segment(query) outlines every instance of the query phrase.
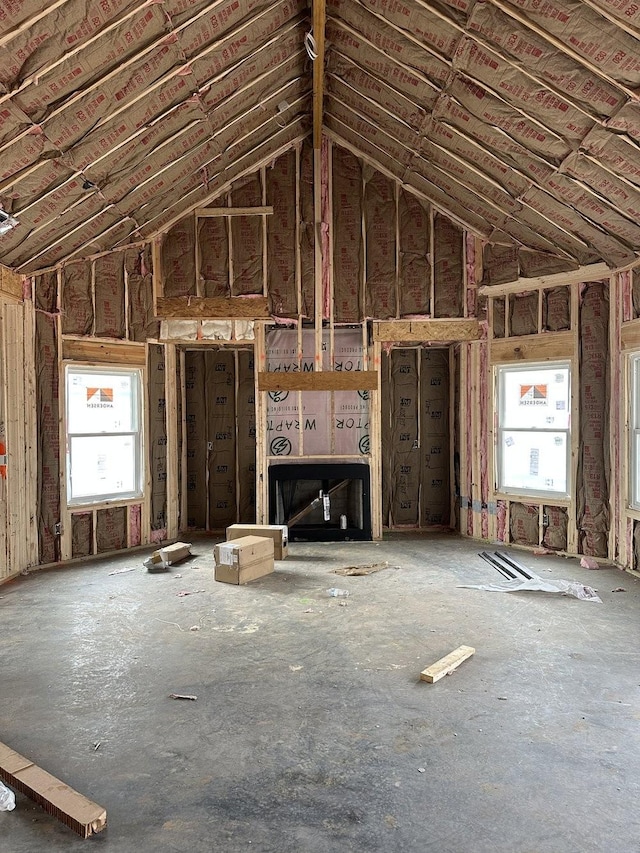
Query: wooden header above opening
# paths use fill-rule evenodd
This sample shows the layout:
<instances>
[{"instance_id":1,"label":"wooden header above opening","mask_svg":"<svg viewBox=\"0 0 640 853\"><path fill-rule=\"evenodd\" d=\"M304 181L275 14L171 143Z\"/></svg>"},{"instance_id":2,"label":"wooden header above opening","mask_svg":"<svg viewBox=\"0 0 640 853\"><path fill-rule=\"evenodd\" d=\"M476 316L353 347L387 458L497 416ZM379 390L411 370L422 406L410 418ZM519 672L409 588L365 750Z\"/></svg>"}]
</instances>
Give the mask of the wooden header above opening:
<instances>
[{"instance_id":1,"label":"wooden header above opening","mask_svg":"<svg viewBox=\"0 0 640 853\"><path fill-rule=\"evenodd\" d=\"M539 335L524 336L515 338L491 340L491 363L495 364L525 361L539 362L572 358L574 354L574 337L571 331L564 332L546 333Z\"/></svg>"},{"instance_id":2,"label":"wooden header above opening","mask_svg":"<svg viewBox=\"0 0 640 853\"><path fill-rule=\"evenodd\" d=\"M272 206L259 206L255 207L212 207L196 208L195 213L197 218L232 216L265 215L273 215L274 210Z\"/></svg>"},{"instance_id":3,"label":"wooden header above opening","mask_svg":"<svg viewBox=\"0 0 640 853\"><path fill-rule=\"evenodd\" d=\"M388 342L427 341L452 341L475 340L480 339L480 329L478 320L465 318L448 318L444 319L402 320L373 322L373 341Z\"/></svg>"},{"instance_id":4,"label":"wooden header above opening","mask_svg":"<svg viewBox=\"0 0 640 853\"><path fill-rule=\"evenodd\" d=\"M199 319L203 320L210 319L270 319L271 315L269 311L268 299L262 296L250 297L207 297L183 296L181 297L158 297L156 305L156 316L161 319L179 319L188 320Z\"/></svg>"},{"instance_id":5,"label":"wooden header above opening","mask_svg":"<svg viewBox=\"0 0 640 853\"><path fill-rule=\"evenodd\" d=\"M378 386L378 371L355 371L351 372L331 371L323 371L321 372L295 372L291 373L273 372L262 372L258 374L258 387L260 391L330 391L353 390L376 390Z\"/></svg>"},{"instance_id":6,"label":"wooden header above opening","mask_svg":"<svg viewBox=\"0 0 640 853\"><path fill-rule=\"evenodd\" d=\"M109 343L93 340L82 340L63 338L62 343L62 360L96 363L119 364L138 366L146 364L146 350L144 344L124 341Z\"/></svg>"}]
</instances>

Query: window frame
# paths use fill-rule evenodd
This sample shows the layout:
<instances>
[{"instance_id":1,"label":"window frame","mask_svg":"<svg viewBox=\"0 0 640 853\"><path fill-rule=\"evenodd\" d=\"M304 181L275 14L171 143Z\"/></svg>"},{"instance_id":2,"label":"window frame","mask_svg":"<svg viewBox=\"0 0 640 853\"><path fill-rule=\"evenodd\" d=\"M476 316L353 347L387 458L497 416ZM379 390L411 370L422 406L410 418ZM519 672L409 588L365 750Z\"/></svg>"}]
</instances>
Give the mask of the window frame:
<instances>
[{"instance_id":1,"label":"window frame","mask_svg":"<svg viewBox=\"0 0 640 853\"><path fill-rule=\"evenodd\" d=\"M105 504L126 503L144 498L145 464L145 419L143 389L144 370L142 366L129 366L105 364L94 365L75 363L64 363L64 429L66 472L66 504L69 509ZM78 374L100 375L111 376L124 375L132 377L132 422L136 429L123 431L71 432L69 426L71 421L69 406L70 399L69 388L70 377ZM72 497L72 439L80 437L99 438L115 437L131 436L134 440L134 478L135 488L125 492L107 493Z\"/></svg>"},{"instance_id":2,"label":"window frame","mask_svg":"<svg viewBox=\"0 0 640 853\"><path fill-rule=\"evenodd\" d=\"M499 364L494 365L494 401L495 423L494 451L495 455L494 477L496 494L510 499L520 497L542 500L549 504L562 504L571 501L573 492L572 445L573 411L573 389L572 384L573 360L568 357L544 362L533 361ZM509 373L517 373L536 369L553 370L564 369L568 370L568 418L569 424L567 428L560 428L552 426L548 428L518 428L501 426L504 420L504 385L502 377ZM564 433L566 450L566 490L562 492L557 490L531 489L524 487L505 486L503 482L503 441L502 437L504 432L541 433Z\"/></svg>"}]
</instances>

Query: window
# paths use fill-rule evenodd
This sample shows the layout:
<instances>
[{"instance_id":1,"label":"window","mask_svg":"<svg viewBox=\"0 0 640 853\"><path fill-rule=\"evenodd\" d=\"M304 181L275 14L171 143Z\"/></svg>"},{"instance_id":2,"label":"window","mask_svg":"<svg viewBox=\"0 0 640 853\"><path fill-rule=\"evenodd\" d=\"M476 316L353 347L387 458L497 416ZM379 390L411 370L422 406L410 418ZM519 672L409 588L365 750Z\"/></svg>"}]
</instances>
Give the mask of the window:
<instances>
[{"instance_id":1,"label":"window","mask_svg":"<svg viewBox=\"0 0 640 853\"><path fill-rule=\"evenodd\" d=\"M640 353L630 358L630 410L629 425L630 433L629 437L631 458L630 473L630 502L633 507L640 508Z\"/></svg>"},{"instance_id":2,"label":"window","mask_svg":"<svg viewBox=\"0 0 640 853\"><path fill-rule=\"evenodd\" d=\"M104 368L66 366L67 485L68 504L80 504L112 499L137 497L142 494L142 448L140 399L141 373L138 369Z\"/></svg>"},{"instance_id":3,"label":"window","mask_svg":"<svg viewBox=\"0 0 640 853\"><path fill-rule=\"evenodd\" d=\"M568 362L497 367L498 423L497 446L497 484L499 493L570 498L570 419L571 415L570 366Z\"/></svg>"}]
</instances>

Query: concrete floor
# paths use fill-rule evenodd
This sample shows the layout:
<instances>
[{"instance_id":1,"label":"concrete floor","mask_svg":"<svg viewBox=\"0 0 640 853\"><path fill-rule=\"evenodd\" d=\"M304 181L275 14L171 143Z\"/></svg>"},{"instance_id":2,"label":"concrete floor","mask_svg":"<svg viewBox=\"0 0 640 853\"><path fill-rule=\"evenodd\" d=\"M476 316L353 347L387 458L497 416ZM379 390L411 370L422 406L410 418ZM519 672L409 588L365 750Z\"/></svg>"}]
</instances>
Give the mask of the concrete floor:
<instances>
[{"instance_id":1,"label":"concrete floor","mask_svg":"<svg viewBox=\"0 0 640 853\"><path fill-rule=\"evenodd\" d=\"M296 544L275 574L241 588L213 582L212 539L194 539L195 558L166 574L148 574L141 553L30 575L0 588L2 679L0 685L0 739L108 809L108 829L85 842L19 794L16 811L0 814L1 853L32 853L100 849L106 851L260 851L264 853L323 853L327 851L414 851L418 853L626 853L640 850L640 582L614 569L584 570L573 560L515 554L543 576L580 580L598 587L604 604L539 593L503 594L457 588L457 582L495 582L500 576L477 556L477 545L453 536L395 536L382 543ZM477 647L476 655L435 685L418 682L419 671L462 643ZM349 564L385 561L397 566L366 577L337 577L330 570ZM347 600L326 596L331 585L349 589ZM196 702L171 700L171 692L196 694Z\"/></svg>"}]
</instances>

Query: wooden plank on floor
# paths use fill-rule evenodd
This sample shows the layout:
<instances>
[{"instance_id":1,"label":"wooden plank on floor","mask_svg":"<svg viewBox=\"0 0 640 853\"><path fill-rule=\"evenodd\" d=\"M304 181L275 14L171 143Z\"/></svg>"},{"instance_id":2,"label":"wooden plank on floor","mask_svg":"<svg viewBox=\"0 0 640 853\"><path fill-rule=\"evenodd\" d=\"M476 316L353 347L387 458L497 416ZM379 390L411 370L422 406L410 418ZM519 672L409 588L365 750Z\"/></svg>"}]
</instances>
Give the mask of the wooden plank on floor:
<instances>
[{"instance_id":1,"label":"wooden plank on floor","mask_svg":"<svg viewBox=\"0 0 640 853\"><path fill-rule=\"evenodd\" d=\"M420 676L420 680L430 683L434 683L454 670L475 653L475 649L473 647L462 645L421 672Z\"/></svg>"},{"instance_id":2,"label":"wooden plank on floor","mask_svg":"<svg viewBox=\"0 0 640 853\"><path fill-rule=\"evenodd\" d=\"M4 743L0 743L0 779L39 804L42 808L84 838L101 831L106 827L107 814L105 809L70 787L36 765L32 761L17 753Z\"/></svg>"}]
</instances>

